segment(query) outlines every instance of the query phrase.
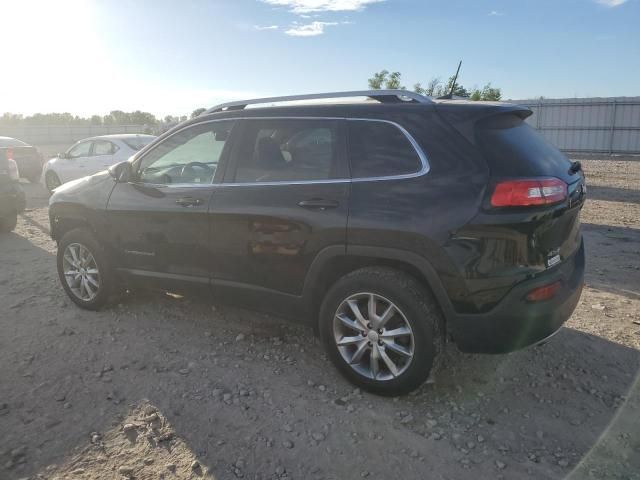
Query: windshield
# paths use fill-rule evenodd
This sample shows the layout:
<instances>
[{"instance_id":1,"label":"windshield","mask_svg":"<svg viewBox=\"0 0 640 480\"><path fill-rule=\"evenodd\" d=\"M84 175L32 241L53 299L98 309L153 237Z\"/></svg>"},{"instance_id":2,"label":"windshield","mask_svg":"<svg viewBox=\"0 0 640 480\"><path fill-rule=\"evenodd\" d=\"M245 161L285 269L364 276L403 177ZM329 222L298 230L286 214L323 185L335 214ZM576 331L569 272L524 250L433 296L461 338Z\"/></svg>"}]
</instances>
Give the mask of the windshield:
<instances>
[{"instance_id":1,"label":"windshield","mask_svg":"<svg viewBox=\"0 0 640 480\"><path fill-rule=\"evenodd\" d=\"M145 146L152 142L156 137L152 136L146 136L142 137L134 137L123 139L122 140L124 143L134 150L137 151L141 149Z\"/></svg>"}]
</instances>

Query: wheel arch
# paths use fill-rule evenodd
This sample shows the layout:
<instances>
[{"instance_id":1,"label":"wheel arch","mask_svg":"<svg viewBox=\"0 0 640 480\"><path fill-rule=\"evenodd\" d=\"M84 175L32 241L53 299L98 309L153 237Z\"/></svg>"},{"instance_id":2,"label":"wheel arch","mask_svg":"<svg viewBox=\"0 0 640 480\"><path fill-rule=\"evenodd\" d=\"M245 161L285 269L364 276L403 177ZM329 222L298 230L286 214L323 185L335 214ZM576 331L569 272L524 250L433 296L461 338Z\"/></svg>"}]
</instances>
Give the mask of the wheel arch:
<instances>
[{"instance_id":1,"label":"wheel arch","mask_svg":"<svg viewBox=\"0 0 640 480\"><path fill-rule=\"evenodd\" d=\"M90 216L85 207L72 204L52 204L49 213L50 218L51 236L53 240L58 241L68 232L76 228L89 228L95 235L96 231L95 227L90 220Z\"/></svg>"},{"instance_id":2,"label":"wheel arch","mask_svg":"<svg viewBox=\"0 0 640 480\"><path fill-rule=\"evenodd\" d=\"M404 272L417 280L432 292L441 310L446 322L454 316L454 310L444 287L436 271L428 260L417 254L399 249L361 246L349 246L346 254L344 246L332 246L324 249L315 258L306 277L303 289L303 300L309 311L310 317L315 320L314 312L318 313L320 304L327 290L339 279L349 273L358 269L370 266L382 266L391 268ZM317 322L313 320L313 325L317 327Z\"/></svg>"}]
</instances>

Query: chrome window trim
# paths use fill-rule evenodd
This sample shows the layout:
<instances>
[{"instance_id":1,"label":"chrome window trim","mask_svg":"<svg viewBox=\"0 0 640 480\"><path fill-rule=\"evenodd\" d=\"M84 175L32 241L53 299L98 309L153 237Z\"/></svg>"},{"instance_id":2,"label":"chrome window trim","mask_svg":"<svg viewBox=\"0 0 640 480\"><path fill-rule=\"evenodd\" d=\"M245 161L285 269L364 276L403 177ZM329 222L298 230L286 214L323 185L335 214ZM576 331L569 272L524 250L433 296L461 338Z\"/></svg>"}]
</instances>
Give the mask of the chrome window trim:
<instances>
[{"instance_id":1,"label":"chrome window trim","mask_svg":"<svg viewBox=\"0 0 640 480\"><path fill-rule=\"evenodd\" d=\"M158 145L174 135L190 128L209 123L236 120L329 120L381 122L393 125L400 130L410 143L420 159L421 167L418 171L411 173L376 177L343 178L333 179L289 181L259 182L225 182L202 184L156 184L131 182L152 187L189 188L241 186L267 186L290 185L358 183L362 182L396 180L415 178L425 175L430 171L430 165L426 155L413 136L401 125L391 120L371 118L329 117L301 116L244 116L208 120L189 125L177 130L162 140ZM137 163L158 146L154 145L150 150L144 152L139 158L135 158L133 162Z\"/></svg>"}]
</instances>

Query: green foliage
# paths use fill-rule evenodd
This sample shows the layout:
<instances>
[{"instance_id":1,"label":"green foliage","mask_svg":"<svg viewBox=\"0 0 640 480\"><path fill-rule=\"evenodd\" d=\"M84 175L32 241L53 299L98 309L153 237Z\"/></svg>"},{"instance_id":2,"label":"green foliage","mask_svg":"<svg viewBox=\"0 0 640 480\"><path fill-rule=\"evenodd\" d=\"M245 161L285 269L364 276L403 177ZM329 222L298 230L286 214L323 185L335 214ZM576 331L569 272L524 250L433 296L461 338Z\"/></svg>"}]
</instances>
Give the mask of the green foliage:
<instances>
[{"instance_id":1,"label":"green foliage","mask_svg":"<svg viewBox=\"0 0 640 480\"><path fill-rule=\"evenodd\" d=\"M375 72L373 77L368 80L368 84L370 89L405 89L405 87L401 85L401 72L391 72L391 73L386 70L381 71L376 73Z\"/></svg>"},{"instance_id":2,"label":"green foliage","mask_svg":"<svg viewBox=\"0 0 640 480\"><path fill-rule=\"evenodd\" d=\"M191 113L191 117L192 119L197 117L206 111L206 108L197 108Z\"/></svg>"},{"instance_id":3,"label":"green foliage","mask_svg":"<svg viewBox=\"0 0 640 480\"><path fill-rule=\"evenodd\" d=\"M87 117L74 116L69 113L46 113L48 114L37 113L29 116L25 116L17 114L5 113L0 117L0 125L5 126L12 126L53 125L144 125L152 127L157 125L158 121L154 115L150 113L137 110L133 112L126 112L119 110L113 110L106 116L94 115Z\"/></svg>"},{"instance_id":4,"label":"green foliage","mask_svg":"<svg viewBox=\"0 0 640 480\"><path fill-rule=\"evenodd\" d=\"M481 100L490 101L499 101L501 98L501 89L492 87L490 82L481 89L473 89L469 91L457 81L453 93L454 96L468 98L475 101ZM454 77L452 76L444 84L439 77L434 77L424 86L419 82L414 84L413 91L420 94L429 96L438 97L448 95L451 91L453 85ZM368 81L369 89L403 89L406 87L401 86L401 72L390 72L387 70L382 70L374 74Z\"/></svg>"}]
</instances>

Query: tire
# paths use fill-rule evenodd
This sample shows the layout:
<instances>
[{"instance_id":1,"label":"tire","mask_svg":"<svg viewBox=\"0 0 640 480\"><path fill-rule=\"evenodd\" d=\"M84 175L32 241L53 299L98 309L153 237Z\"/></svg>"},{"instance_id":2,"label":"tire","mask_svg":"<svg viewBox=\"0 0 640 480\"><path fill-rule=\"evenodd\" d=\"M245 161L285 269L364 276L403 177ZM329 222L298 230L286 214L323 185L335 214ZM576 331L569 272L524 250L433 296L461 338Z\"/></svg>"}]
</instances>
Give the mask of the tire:
<instances>
[{"instance_id":1,"label":"tire","mask_svg":"<svg viewBox=\"0 0 640 480\"><path fill-rule=\"evenodd\" d=\"M8 216L0 219L0 232L4 233L8 233L12 231L16 228L17 224L18 216L17 212L13 212Z\"/></svg>"},{"instance_id":2,"label":"tire","mask_svg":"<svg viewBox=\"0 0 640 480\"><path fill-rule=\"evenodd\" d=\"M114 288L114 274L107 253L88 228L77 228L66 233L59 242L57 256L57 267L59 278L66 293L75 304L87 310L97 310L101 308L107 303ZM72 278L69 272L79 272Z\"/></svg>"},{"instance_id":3,"label":"tire","mask_svg":"<svg viewBox=\"0 0 640 480\"><path fill-rule=\"evenodd\" d=\"M56 173L52 171L48 171L45 175L45 185L48 191L51 192L56 188L61 185L61 182L59 178Z\"/></svg>"},{"instance_id":4,"label":"tire","mask_svg":"<svg viewBox=\"0 0 640 480\"><path fill-rule=\"evenodd\" d=\"M368 267L350 273L339 280L328 292L322 303L319 320L320 336L330 359L340 372L350 381L363 389L376 394L388 396L402 395L411 392L427 380L444 350L445 341L443 316L431 292L412 277L402 272L384 267ZM376 313L373 319L378 325L384 321L385 313L391 312L382 329L376 328L369 315L369 303L373 297ZM362 317L370 328L360 322L353 308L354 302ZM394 366L393 372L388 361Z\"/></svg>"}]
</instances>

